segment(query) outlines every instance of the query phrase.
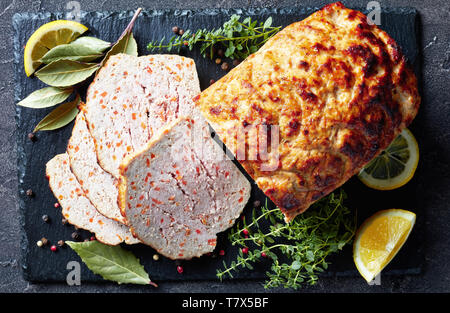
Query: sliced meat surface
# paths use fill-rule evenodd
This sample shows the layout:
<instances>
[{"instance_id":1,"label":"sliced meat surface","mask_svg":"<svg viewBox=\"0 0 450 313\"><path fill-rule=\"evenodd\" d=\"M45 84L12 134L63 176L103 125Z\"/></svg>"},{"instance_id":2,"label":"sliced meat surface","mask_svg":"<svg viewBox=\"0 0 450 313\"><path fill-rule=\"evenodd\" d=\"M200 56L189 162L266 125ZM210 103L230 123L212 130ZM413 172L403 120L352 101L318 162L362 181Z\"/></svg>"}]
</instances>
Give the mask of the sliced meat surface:
<instances>
[{"instance_id":1,"label":"sliced meat surface","mask_svg":"<svg viewBox=\"0 0 450 313\"><path fill-rule=\"evenodd\" d=\"M119 205L134 235L144 243L150 245L163 255L173 259L190 259L214 250L217 238L216 234L229 228L241 213L249 198L251 186L246 178L226 155L218 144L212 140L208 130L208 125L203 118L192 119L183 117L174 121L161 130L143 150L126 158L120 168Z\"/></svg>"},{"instance_id":2,"label":"sliced meat surface","mask_svg":"<svg viewBox=\"0 0 450 313\"><path fill-rule=\"evenodd\" d=\"M89 130L94 139L99 163L104 169L115 177L119 178L119 166L124 158L142 149L159 129L180 116L192 114L193 103L192 99L199 94L200 90L195 64L192 59L174 55L151 55L138 57L122 54L111 57L100 71L89 88L86 103L82 108L85 114Z\"/></svg>"},{"instance_id":3,"label":"sliced meat surface","mask_svg":"<svg viewBox=\"0 0 450 313\"><path fill-rule=\"evenodd\" d=\"M67 149L67 153L69 156L71 169L81 186L86 196L96 208L98 212L107 217L125 224L125 220L121 213L117 202L118 194L118 182L116 178L104 170L98 163L94 141L87 127L84 113L80 112L77 117Z\"/></svg>"},{"instance_id":4,"label":"sliced meat surface","mask_svg":"<svg viewBox=\"0 0 450 313\"><path fill-rule=\"evenodd\" d=\"M65 153L56 156L46 164L46 174L49 180L49 184L51 189L61 206L63 216L67 219L69 223L78 227L89 231L95 234L97 240L108 245L117 245L123 242L130 244L134 244L140 241L133 237L127 226L115 221L107 218L100 214L85 195L79 182L71 171L69 163L69 156Z\"/></svg>"}]
</instances>

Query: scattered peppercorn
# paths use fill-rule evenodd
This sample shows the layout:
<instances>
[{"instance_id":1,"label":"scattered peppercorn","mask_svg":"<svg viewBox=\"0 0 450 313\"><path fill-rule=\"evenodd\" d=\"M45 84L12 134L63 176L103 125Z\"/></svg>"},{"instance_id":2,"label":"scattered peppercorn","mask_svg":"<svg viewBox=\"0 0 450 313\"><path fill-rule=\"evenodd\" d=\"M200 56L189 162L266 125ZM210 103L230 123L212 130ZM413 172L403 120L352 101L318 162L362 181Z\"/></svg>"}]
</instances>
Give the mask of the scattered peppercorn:
<instances>
[{"instance_id":1,"label":"scattered peppercorn","mask_svg":"<svg viewBox=\"0 0 450 313\"><path fill-rule=\"evenodd\" d=\"M96 240L95 236L91 236L90 239L90 241L95 241Z\"/></svg>"},{"instance_id":2,"label":"scattered peppercorn","mask_svg":"<svg viewBox=\"0 0 450 313\"><path fill-rule=\"evenodd\" d=\"M248 252L248 248L247 247L243 247L245 248L242 248L242 252L245 254L249 253Z\"/></svg>"},{"instance_id":3,"label":"scattered peppercorn","mask_svg":"<svg viewBox=\"0 0 450 313\"><path fill-rule=\"evenodd\" d=\"M175 26L173 28L172 26L172 31L176 34L178 34L179 30L179 27Z\"/></svg>"},{"instance_id":4,"label":"scattered peppercorn","mask_svg":"<svg viewBox=\"0 0 450 313\"><path fill-rule=\"evenodd\" d=\"M74 232L71 234L71 238L76 240L80 239L80 234L78 232Z\"/></svg>"},{"instance_id":5,"label":"scattered peppercorn","mask_svg":"<svg viewBox=\"0 0 450 313\"><path fill-rule=\"evenodd\" d=\"M85 241L83 242L87 242L91 241L87 238L83 240Z\"/></svg>"},{"instance_id":6,"label":"scattered peppercorn","mask_svg":"<svg viewBox=\"0 0 450 313\"><path fill-rule=\"evenodd\" d=\"M219 64L223 61L219 58L216 58L215 61L216 64Z\"/></svg>"},{"instance_id":7,"label":"scattered peppercorn","mask_svg":"<svg viewBox=\"0 0 450 313\"><path fill-rule=\"evenodd\" d=\"M236 66L240 64L242 62L240 60L236 59L235 59L233 61L233 66Z\"/></svg>"},{"instance_id":8,"label":"scattered peppercorn","mask_svg":"<svg viewBox=\"0 0 450 313\"><path fill-rule=\"evenodd\" d=\"M262 252L261 255L263 257L267 257L267 254L264 252Z\"/></svg>"},{"instance_id":9,"label":"scattered peppercorn","mask_svg":"<svg viewBox=\"0 0 450 313\"><path fill-rule=\"evenodd\" d=\"M29 197L33 197L34 196L34 192L30 189L29 188L26 192L26 195Z\"/></svg>"},{"instance_id":10,"label":"scattered peppercorn","mask_svg":"<svg viewBox=\"0 0 450 313\"><path fill-rule=\"evenodd\" d=\"M66 218L62 218L62 220L61 221L63 225L67 225L68 221Z\"/></svg>"},{"instance_id":11,"label":"scattered peppercorn","mask_svg":"<svg viewBox=\"0 0 450 313\"><path fill-rule=\"evenodd\" d=\"M34 133L29 133L28 135L29 141L30 139L33 143L34 142L38 139L37 138Z\"/></svg>"},{"instance_id":12,"label":"scattered peppercorn","mask_svg":"<svg viewBox=\"0 0 450 313\"><path fill-rule=\"evenodd\" d=\"M189 45L188 41L184 41L184 46L188 46Z\"/></svg>"},{"instance_id":13,"label":"scattered peppercorn","mask_svg":"<svg viewBox=\"0 0 450 313\"><path fill-rule=\"evenodd\" d=\"M51 249L52 252L56 252L57 251L57 247L54 245L52 245L50 249Z\"/></svg>"},{"instance_id":14,"label":"scattered peppercorn","mask_svg":"<svg viewBox=\"0 0 450 313\"><path fill-rule=\"evenodd\" d=\"M210 84L211 85L215 83L215 80L214 79L210 79L209 85Z\"/></svg>"},{"instance_id":15,"label":"scattered peppercorn","mask_svg":"<svg viewBox=\"0 0 450 313\"><path fill-rule=\"evenodd\" d=\"M43 245L47 245L48 243L48 239L47 239L44 237L40 239L42 240L39 241L41 241Z\"/></svg>"},{"instance_id":16,"label":"scattered peppercorn","mask_svg":"<svg viewBox=\"0 0 450 313\"><path fill-rule=\"evenodd\" d=\"M58 202L56 202L55 204L54 202L54 207L57 208L60 206Z\"/></svg>"},{"instance_id":17,"label":"scattered peppercorn","mask_svg":"<svg viewBox=\"0 0 450 313\"><path fill-rule=\"evenodd\" d=\"M65 242L63 240L59 240L57 243L59 247L60 247L64 246Z\"/></svg>"},{"instance_id":18,"label":"scattered peppercorn","mask_svg":"<svg viewBox=\"0 0 450 313\"><path fill-rule=\"evenodd\" d=\"M154 254L153 257L153 259L154 261L158 261L159 259L159 255L158 254Z\"/></svg>"},{"instance_id":19,"label":"scattered peppercorn","mask_svg":"<svg viewBox=\"0 0 450 313\"><path fill-rule=\"evenodd\" d=\"M38 247L42 247L43 246L43 242L40 240L38 241L36 242L38 243L36 243Z\"/></svg>"},{"instance_id":20,"label":"scattered peppercorn","mask_svg":"<svg viewBox=\"0 0 450 313\"><path fill-rule=\"evenodd\" d=\"M42 219L45 223L48 223L50 220L48 215L44 215L43 214Z\"/></svg>"},{"instance_id":21,"label":"scattered peppercorn","mask_svg":"<svg viewBox=\"0 0 450 313\"><path fill-rule=\"evenodd\" d=\"M250 232L246 229L243 229L243 233L244 235L248 235L249 233Z\"/></svg>"},{"instance_id":22,"label":"scattered peppercorn","mask_svg":"<svg viewBox=\"0 0 450 313\"><path fill-rule=\"evenodd\" d=\"M226 71L230 70L228 69L230 68L228 63L226 62L224 62L221 66L222 70Z\"/></svg>"},{"instance_id":23,"label":"scattered peppercorn","mask_svg":"<svg viewBox=\"0 0 450 313\"><path fill-rule=\"evenodd\" d=\"M219 253L220 256L224 256L225 255L225 251L224 250L220 250Z\"/></svg>"},{"instance_id":24,"label":"scattered peppercorn","mask_svg":"<svg viewBox=\"0 0 450 313\"><path fill-rule=\"evenodd\" d=\"M255 200L253 204L254 207L259 207L261 204L262 203L258 200Z\"/></svg>"},{"instance_id":25,"label":"scattered peppercorn","mask_svg":"<svg viewBox=\"0 0 450 313\"><path fill-rule=\"evenodd\" d=\"M179 265L178 267L177 265L177 270L179 274L182 274L183 272L183 267Z\"/></svg>"},{"instance_id":26,"label":"scattered peppercorn","mask_svg":"<svg viewBox=\"0 0 450 313\"><path fill-rule=\"evenodd\" d=\"M217 54L219 57L223 57L224 56L224 52L223 49L219 49L217 52Z\"/></svg>"},{"instance_id":27,"label":"scattered peppercorn","mask_svg":"<svg viewBox=\"0 0 450 313\"><path fill-rule=\"evenodd\" d=\"M184 33L184 30L183 29L179 29L178 33L181 37Z\"/></svg>"}]
</instances>

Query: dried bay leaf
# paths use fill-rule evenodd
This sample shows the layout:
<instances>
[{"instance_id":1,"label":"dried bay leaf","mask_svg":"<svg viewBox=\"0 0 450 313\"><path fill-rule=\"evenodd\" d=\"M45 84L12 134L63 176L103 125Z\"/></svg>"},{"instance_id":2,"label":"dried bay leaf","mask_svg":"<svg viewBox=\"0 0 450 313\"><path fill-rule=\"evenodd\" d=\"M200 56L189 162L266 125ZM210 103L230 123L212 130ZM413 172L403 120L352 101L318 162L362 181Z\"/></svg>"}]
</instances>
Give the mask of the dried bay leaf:
<instances>
[{"instance_id":1,"label":"dried bay leaf","mask_svg":"<svg viewBox=\"0 0 450 313\"><path fill-rule=\"evenodd\" d=\"M127 54L135 56L138 56L138 49L137 44L132 32L135 22L140 13L142 9L140 7L135 13L132 19L127 27L118 40L113 46L107 53L101 64L103 66L111 56L121 53Z\"/></svg>"},{"instance_id":2,"label":"dried bay leaf","mask_svg":"<svg viewBox=\"0 0 450 313\"><path fill-rule=\"evenodd\" d=\"M67 60L60 60L51 63L38 71L35 74L40 80L48 85L55 87L65 87L72 86L81 82L82 82L91 76L101 65L94 63L85 63L77 61Z\"/></svg>"},{"instance_id":3,"label":"dried bay leaf","mask_svg":"<svg viewBox=\"0 0 450 313\"><path fill-rule=\"evenodd\" d=\"M109 42L107 42L97 38L88 36L84 36L77 39L70 44L77 45L82 45L90 48L95 50L99 52L103 52L108 49L113 45Z\"/></svg>"},{"instance_id":4,"label":"dried bay leaf","mask_svg":"<svg viewBox=\"0 0 450 313\"><path fill-rule=\"evenodd\" d=\"M147 273L144 268L140 263L139 259L130 252L118 246L111 246L103 244L97 241L77 242L68 241L67 243L80 257L86 265L92 272L101 276L107 280L114 281L120 284L125 283L131 284L152 285L156 287L158 286L151 281Z\"/></svg>"},{"instance_id":5,"label":"dried bay leaf","mask_svg":"<svg viewBox=\"0 0 450 313\"><path fill-rule=\"evenodd\" d=\"M65 126L75 119L79 111L78 106L80 102L80 97L77 93L76 99L73 101L64 103L59 106L42 119L35 128L33 132L41 131L45 131L58 129Z\"/></svg>"},{"instance_id":6,"label":"dried bay leaf","mask_svg":"<svg viewBox=\"0 0 450 313\"><path fill-rule=\"evenodd\" d=\"M73 92L73 88L65 88L47 87L36 91L32 93L26 98L19 102L17 105L25 107L37 109L50 107L58 104L66 100Z\"/></svg>"},{"instance_id":7,"label":"dried bay leaf","mask_svg":"<svg viewBox=\"0 0 450 313\"><path fill-rule=\"evenodd\" d=\"M61 60L68 60L85 62L89 62L98 59L104 55L96 49L80 44L76 44L72 43L57 46L50 50L42 57L41 61L46 64Z\"/></svg>"}]
</instances>

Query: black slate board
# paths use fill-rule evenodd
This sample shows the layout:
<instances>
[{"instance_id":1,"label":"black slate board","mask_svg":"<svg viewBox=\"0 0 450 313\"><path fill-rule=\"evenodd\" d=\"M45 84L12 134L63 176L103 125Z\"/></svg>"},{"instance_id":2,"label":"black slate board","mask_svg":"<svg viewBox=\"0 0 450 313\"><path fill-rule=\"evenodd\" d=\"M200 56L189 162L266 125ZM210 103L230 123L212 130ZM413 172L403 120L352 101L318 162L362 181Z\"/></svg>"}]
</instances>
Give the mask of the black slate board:
<instances>
[{"instance_id":1,"label":"black slate board","mask_svg":"<svg viewBox=\"0 0 450 313\"><path fill-rule=\"evenodd\" d=\"M60 209L53 208L55 200L49 188L45 175L45 163L55 155L64 152L72 129L72 124L58 131L39 133L37 142L33 143L26 136L50 110L33 110L16 106L18 164L21 222L23 228L22 251L22 263L25 280L37 282L65 281L68 271L66 267L69 261L79 261L78 256L69 248L60 249L57 253L53 253L47 248L38 248L35 243L42 237L46 237L54 245L59 239L71 240L72 226L62 226ZM408 241L392 263L383 271L383 275L387 274L420 273L423 261L423 246L424 222L422 216L424 205L417 196L421 174L421 164L413 180L404 187L393 191L380 192L367 188L354 177L343 186L349 197L349 206L356 209L359 223L378 210L394 207L408 209L417 213L418 221ZM274 25L287 25L306 17L317 9L300 7L280 9L247 9L161 10L144 11L137 21L134 32L139 45L140 54L148 54L145 46L149 41L171 36L171 27L177 25L184 29L210 28L219 27L233 14L244 16L253 16L259 20L265 20L268 16L272 16ZM227 232L219 236L217 251L224 248L226 255L217 257L205 256L199 259L183 262L184 275L177 274L175 262L164 258L156 262L152 260L153 250L147 246L141 245L126 247L138 256L154 281L159 282L173 280L215 280L216 269L221 267L224 259L227 263L235 257L237 250L229 244L226 238ZM13 20L14 31L15 77L16 81L15 96L16 103L38 88L45 86L35 78L27 78L23 70L23 48L32 32L46 22L67 17L63 13L15 14ZM412 8L399 8L401 9L384 10L381 15L381 28L387 31L400 45L420 78L420 63L417 44L417 12ZM134 12L82 12L81 22L90 28L90 35L109 41L116 40L128 23ZM210 78L217 79L225 73L211 61L200 57L197 50L182 53L195 59L202 89L208 87ZM332 263L326 275L358 275L353 264L350 246L331 258ZM264 279L267 262L256 266L254 271L242 271L235 274L235 279ZM264 203L266 197L253 185L252 197L245 211L248 215L252 201L259 199ZM95 275L82 265L82 282L103 280ZM30 187L36 193L32 199L25 194ZM44 223L41 218L46 213L50 218L51 223ZM420 113L411 127L414 133L414 125L420 125ZM90 238L89 232L82 232L82 238Z\"/></svg>"}]
</instances>

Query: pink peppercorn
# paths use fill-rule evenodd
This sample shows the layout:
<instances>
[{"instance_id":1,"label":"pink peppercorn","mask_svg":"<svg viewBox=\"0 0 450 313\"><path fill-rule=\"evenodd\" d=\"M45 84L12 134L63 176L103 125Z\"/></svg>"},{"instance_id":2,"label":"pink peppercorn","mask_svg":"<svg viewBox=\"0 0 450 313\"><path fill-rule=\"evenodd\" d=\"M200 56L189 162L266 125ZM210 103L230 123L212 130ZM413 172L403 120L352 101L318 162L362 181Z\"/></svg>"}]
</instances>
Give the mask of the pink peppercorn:
<instances>
[{"instance_id":1,"label":"pink peppercorn","mask_svg":"<svg viewBox=\"0 0 450 313\"><path fill-rule=\"evenodd\" d=\"M56 252L57 251L57 247L54 245L52 245L50 249L51 249L52 252Z\"/></svg>"},{"instance_id":2,"label":"pink peppercorn","mask_svg":"<svg viewBox=\"0 0 450 313\"><path fill-rule=\"evenodd\" d=\"M183 272L183 267L181 266L177 266L177 270L179 274L182 274Z\"/></svg>"},{"instance_id":3,"label":"pink peppercorn","mask_svg":"<svg viewBox=\"0 0 450 313\"><path fill-rule=\"evenodd\" d=\"M261 255L263 257L267 257L266 253L264 252L262 252Z\"/></svg>"},{"instance_id":4,"label":"pink peppercorn","mask_svg":"<svg viewBox=\"0 0 450 313\"><path fill-rule=\"evenodd\" d=\"M56 202L55 204L54 202L54 207L57 208L60 206L58 202Z\"/></svg>"},{"instance_id":5,"label":"pink peppercorn","mask_svg":"<svg viewBox=\"0 0 450 313\"><path fill-rule=\"evenodd\" d=\"M219 255L224 256L225 255L225 251L224 250L220 250L219 253Z\"/></svg>"},{"instance_id":6,"label":"pink peppercorn","mask_svg":"<svg viewBox=\"0 0 450 313\"><path fill-rule=\"evenodd\" d=\"M90 241L92 241L96 240L95 236L91 236L90 239Z\"/></svg>"},{"instance_id":7,"label":"pink peppercorn","mask_svg":"<svg viewBox=\"0 0 450 313\"><path fill-rule=\"evenodd\" d=\"M243 232L243 234L247 236L249 233L250 232L246 229L244 229Z\"/></svg>"},{"instance_id":8,"label":"pink peppercorn","mask_svg":"<svg viewBox=\"0 0 450 313\"><path fill-rule=\"evenodd\" d=\"M249 253L248 252L248 248L247 247L243 247L245 248L242 248L242 252L245 254Z\"/></svg>"}]
</instances>

